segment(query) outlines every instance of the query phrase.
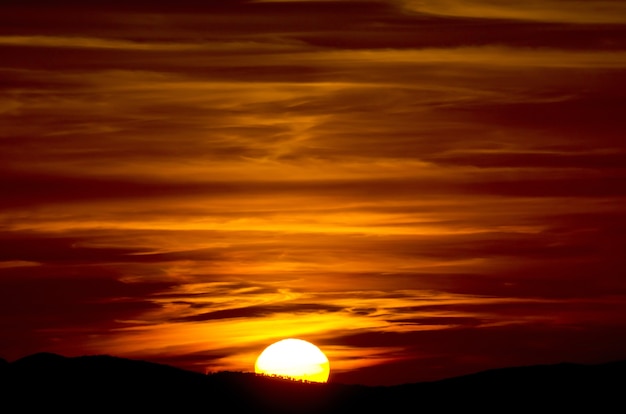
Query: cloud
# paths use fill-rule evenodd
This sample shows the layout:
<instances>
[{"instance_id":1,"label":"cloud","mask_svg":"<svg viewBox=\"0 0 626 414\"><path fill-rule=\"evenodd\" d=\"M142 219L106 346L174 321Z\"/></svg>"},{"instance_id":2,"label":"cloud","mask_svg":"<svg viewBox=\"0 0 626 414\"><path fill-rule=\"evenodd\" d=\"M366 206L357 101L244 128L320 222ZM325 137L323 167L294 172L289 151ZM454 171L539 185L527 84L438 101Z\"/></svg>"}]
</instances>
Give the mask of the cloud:
<instances>
[{"instance_id":1,"label":"cloud","mask_svg":"<svg viewBox=\"0 0 626 414\"><path fill-rule=\"evenodd\" d=\"M243 318L253 318L264 317L276 313L284 313L295 314L317 312L337 312L341 310L341 307L329 305L301 303L293 303L295 304L275 305L263 305L232 309L224 309L216 311L208 312L185 317L178 320L180 322L196 322L222 319Z\"/></svg>"},{"instance_id":2,"label":"cloud","mask_svg":"<svg viewBox=\"0 0 626 414\"><path fill-rule=\"evenodd\" d=\"M356 333L343 338L334 338L333 341L356 347L379 347L397 350L393 353L397 360L362 368L357 372L339 372L335 374L335 379L340 382L359 383L358 374L372 379L371 385L381 385L399 382L408 382L436 380L477 372L485 369L536 364L549 361L582 361L586 363L597 363L610 361L616 359L620 353L618 344L623 342L622 330L616 325L589 326L584 328L573 326L556 331L548 325L540 324L505 326L476 329L472 327L442 330L428 330L405 333ZM413 346L397 352L404 344L413 344ZM587 340L590 336L599 339L591 343Z\"/></svg>"},{"instance_id":3,"label":"cloud","mask_svg":"<svg viewBox=\"0 0 626 414\"><path fill-rule=\"evenodd\" d=\"M38 36L0 36L0 45L37 47L54 48L75 48L98 49L135 50L149 50L166 51L170 50L177 51L193 48L193 45L187 44L157 43L145 43L113 39L84 38L76 37Z\"/></svg>"},{"instance_id":4,"label":"cloud","mask_svg":"<svg viewBox=\"0 0 626 414\"><path fill-rule=\"evenodd\" d=\"M459 165L468 165L484 168L561 168L592 169L598 170L621 168L626 162L626 154L620 152L614 153L608 152L584 153L538 152L524 152L458 152L441 155L431 160L440 164Z\"/></svg>"},{"instance_id":5,"label":"cloud","mask_svg":"<svg viewBox=\"0 0 626 414\"><path fill-rule=\"evenodd\" d=\"M128 284L118 281L119 274L103 266L93 266L83 270L72 266L4 268L0 270L0 327L8 339L2 348L3 356L13 359L44 350L75 354L80 352L81 343L89 336L95 337L105 335L108 331L124 325L124 321L131 320L144 313L154 309L158 306L146 299L151 293L166 288L167 283L145 281L139 284Z\"/></svg>"},{"instance_id":6,"label":"cloud","mask_svg":"<svg viewBox=\"0 0 626 414\"><path fill-rule=\"evenodd\" d=\"M439 15L467 17L486 19L503 19L560 22L581 23L625 23L624 17L626 10L624 4L618 1L597 1L592 3L578 0L557 1L553 0L535 0L513 4L509 2L500 0L446 0L442 1L436 0L402 0L406 7L415 11Z\"/></svg>"}]
</instances>

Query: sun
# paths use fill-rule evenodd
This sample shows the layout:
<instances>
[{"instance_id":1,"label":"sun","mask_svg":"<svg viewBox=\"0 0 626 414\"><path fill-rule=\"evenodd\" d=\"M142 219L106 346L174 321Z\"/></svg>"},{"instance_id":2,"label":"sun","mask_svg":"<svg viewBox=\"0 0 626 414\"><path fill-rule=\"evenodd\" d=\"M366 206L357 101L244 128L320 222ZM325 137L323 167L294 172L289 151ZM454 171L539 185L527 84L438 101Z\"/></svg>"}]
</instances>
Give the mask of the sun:
<instances>
[{"instance_id":1,"label":"sun","mask_svg":"<svg viewBox=\"0 0 626 414\"><path fill-rule=\"evenodd\" d=\"M316 346L309 342L299 339L289 338L277 342L267 347L258 357L255 364L255 373L266 375L283 377L296 380L326 383L330 373L330 366L329 361L325 354Z\"/></svg>"}]
</instances>

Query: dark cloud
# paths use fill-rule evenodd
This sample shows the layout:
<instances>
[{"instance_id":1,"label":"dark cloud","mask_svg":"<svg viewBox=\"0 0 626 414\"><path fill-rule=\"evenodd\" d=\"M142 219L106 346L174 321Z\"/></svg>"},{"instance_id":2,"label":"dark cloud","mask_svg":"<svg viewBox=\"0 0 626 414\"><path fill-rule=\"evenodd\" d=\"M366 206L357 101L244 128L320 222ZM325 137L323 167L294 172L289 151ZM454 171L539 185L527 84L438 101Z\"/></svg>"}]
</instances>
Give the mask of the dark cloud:
<instances>
[{"instance_id":1,"label":"dark cloud","mask_svg":"<svg viewBox=\"0 0 626 414\"><path fill-rule=\"evenodd\" d=\"M382 384L435 380L473 373L486 369L547 363L579 361L585 363L600 363L618 359L623 351L624 333L623 325L569 326L555 331L551 325L531 324L484 328L465 327L453 329L422 331L406 333L363 333L336 339L332 342L354 347L389 347L402 350L392 355L397 361L365 368L357 374L352 372L334 373L334 380L341 382L359 383L358 375L363 375L372 378L371 384Z\"/></svg>"},{"instance_id":2,"label":"dark cloud","mask_svg":"<svg viewBox=\"0 0 626 414\"><path fill-rule=\"evenodd\" d=\"M484 322L478 318L460 317L417 317L413 318L395 318L388 321L391 323L403 325L414 325L419 326L423 325L427 326L431 325L438 326L476 326L480 325ZM398 311L403 311L403 309L398 309Z\"/></svg>"},{"instance_id":3,"label":"dark cloud","mask_svg":"<svg viewBox=\"0 0 626 414\"><path fill-rule=\"evenodd\" d=\"M442 155L431 160L440 164L467 165L483 168L553 168L557 169L564 168L587 169L622 169L626 163L626 154L622 153L544 153L538 152L518 153L513 152L509 153L461 153Z\"/></svg>"},{"instance_id":4,"label":"dark cloud","mask_svg":"<svg viewBox=\"0 0 626 414\"><path fill-rule=\"evenodd\" d=\"M160 308L147 298L153 293L168 288L171 284L162 282L124 283L115 279L120 275L108 269L95 266L80 268L60 266L50 267L38 267L2 268L0 272L0 328L7 339L2 348L3 356L13 359L44 350L66 353L82 352L74 347L89 338L106 336L110 330L126 326L123 321L132 320L143 313Z\"/></svg>"},{"instance_id":5,"label":"dark cloud","mask_svg":"<svg viewBox=\"0 0 626 414\"><path fill-rule=\"evenodd\" d=\"M607 25L505 20L487 16L449 17L441 15L408 12L396 2L387 1L265 2L232 1L228 2L178 2L174 3L130 1L125 3L111 2L56 5L52 8L47 4L35 2L28 6L23 2L5 5L7 12L2 30L11 34L89 34L111 37L166 39L179 38L183 35L195 39L261 37L265 35L277 35L317 46L333 48L410 48L493 45L509 44L518 47L547 47L593 49L623 49L623 25L617 24ZM10 15L23 16L18 26ZM155 21L162 24L162 30L148 30L155 27Z\"/></svg>"},{"instance_id":6,"label":"dark cloud","mask_svg":"<svg viewBox=\"0 0 626 414\"><path fill-rule=\"evenodd\" d=\"M115 262L122 260L130 254L141 253L141 249L123 248L98 248L81 246L81 239L77 238L46 235L15 233L6 232L0 235L0 243L3 247L0 257L0 261L25 261L41 263L82 264Z\"/></svg>"},{"instance_id":7,"label":"dark cloud","mask_svg":"<svg viewBox=\"0 0 626 414\"><path fill-rule=\"evenodd\" d=\"M67 175L57 175L48 173L6 172L0 184L1 191L12 195L5 206L14 208L43 203L63 203L95 200L141 198L156 198L184 193L188 194L195 193L201 190L214 194L218 192L236 192L236 185L225 182L220 182L209 184L175 183L163 183L135 180L124 177L94 177Z\"/></svg>"},{"instance_id":8,"label":"dark cloud","mask_svg":"<svg viewBox=\"0 0 626 414\"><path fill-rule=\"evenodd\" d=\"M203 196L209 199L220 197L239 199L243 197L257 197L269 193L277 197L303 197L310 194L323 199L350 200L365 200L374 192L381 198L407 201L417 193L427 196L443 196L453 194L477 194L516 197L551 197L555 198L570 197L596 198L619 197L626 195L625 185L626 173L615 172L602 178L579 176L541 178L525 177L523 173L513 175L505 180L499 179L500 174L486 175L466 175L460 182L457 177L373 179L349 180L344 179L290 182L272 181L220 181L182 182L123 177L74 176L37 173L25 173L5 170L6 175L0 182L0 190L11 195L3 206L5 210L35 205L114 200L157 200L172 197L182 197Z\"/></svg>"},{"instance_id":9,"label":"dark cloud","mask_svg":"<svg viewBox=\"0 0 626 414\"><path fill-rule=\"evenodd\" d=\"M239 318L258 318L272 315L278 313L300 314L314 312L338 312L344 310L339 306L327 305L323 304L303 303L286 303L288 304L266 305L261 305L232 309L225 309L198 314L181 318L176 321L181 322L194 322L226 319Z\"/></svg>"}]
</instances>

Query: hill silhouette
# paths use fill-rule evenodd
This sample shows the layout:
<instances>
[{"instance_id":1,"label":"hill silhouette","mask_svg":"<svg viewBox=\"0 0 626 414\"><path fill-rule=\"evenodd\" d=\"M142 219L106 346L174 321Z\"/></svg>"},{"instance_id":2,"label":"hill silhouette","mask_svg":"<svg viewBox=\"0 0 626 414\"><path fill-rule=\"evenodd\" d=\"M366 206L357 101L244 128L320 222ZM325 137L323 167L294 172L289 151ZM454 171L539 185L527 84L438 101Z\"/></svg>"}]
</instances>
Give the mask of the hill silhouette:
<instances>
[{"instance_id":1,"label":"hill silhouette","mask_svg":"<svg viewBox=\"0 0 626 414\"><path fill-rule=\"evenodd\" d=\"M33 410L62 410L66 412L87 412L111 409L124 412L132 409L183 412L317 413L376 412L423 412L479 409L484 412L504 412L521 409L539 411L587 408L596 412L603 412L614 405L623 406L623 391L626 384L626 361L595 365L565 364L519 367L494 370L438 381L380 387L331 383L304 383L240 372L223 372L207 375L159 364L104 355L75 357L71 358L49 353L39 353L9 363L0 359L0 412L29 412Z\"/></svg>"}]
</instances>

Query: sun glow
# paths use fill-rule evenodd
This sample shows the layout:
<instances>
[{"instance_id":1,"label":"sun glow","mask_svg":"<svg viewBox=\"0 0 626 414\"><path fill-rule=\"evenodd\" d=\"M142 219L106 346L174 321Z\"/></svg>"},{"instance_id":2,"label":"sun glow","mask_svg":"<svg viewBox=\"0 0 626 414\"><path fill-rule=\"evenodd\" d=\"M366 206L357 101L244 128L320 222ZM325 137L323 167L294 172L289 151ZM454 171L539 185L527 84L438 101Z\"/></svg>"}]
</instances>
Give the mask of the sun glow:
<instances>
[{"instance_id":1,"label":"sun glow","mask_svg":"<svg viewBox=\"0 0 626 414\"><path fill-rule=\"evenodd\" d=\"M255 364L255 372L258 374L283 377L295 380L318 382L327 382L330 372L330 366L329 361L325 354L316 346L304 340L290 338L279 341L267 347L258 357Z\"/></svg>"}]
</instances>

